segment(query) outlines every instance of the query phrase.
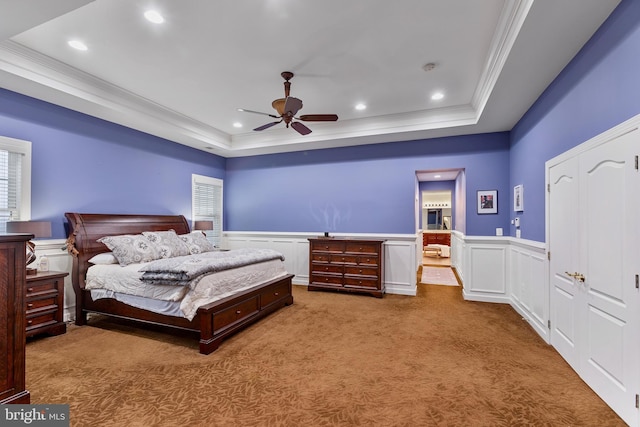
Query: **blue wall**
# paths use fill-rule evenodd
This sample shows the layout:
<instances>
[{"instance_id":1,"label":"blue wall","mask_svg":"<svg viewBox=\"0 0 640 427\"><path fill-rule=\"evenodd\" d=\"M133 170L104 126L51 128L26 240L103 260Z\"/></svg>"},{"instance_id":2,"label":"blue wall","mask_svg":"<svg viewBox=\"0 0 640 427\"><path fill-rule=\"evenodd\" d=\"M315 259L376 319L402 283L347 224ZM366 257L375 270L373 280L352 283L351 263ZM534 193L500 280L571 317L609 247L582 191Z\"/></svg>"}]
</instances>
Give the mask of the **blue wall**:
<instances>
[{"instance_id":1,"label":"blue wall","mask_svg":"<svg viewBox=\"0 0 640 427\"><path fill-rule=\"evenodd\" d=\"M32 220L51 220L53 237L66 238L63 224L65 212L182 214L191 218L191 173L225 179L225 159L140 132L8 91L0 89L0 135L32 142Z\"/></svg>"},{"instance_id":2,"label":"blue wall","mask_svg":"<svg viewBox=\"0 0 640 427\"><path fill-rule=\"evenodd\" d=\"M623 0L592 38L524 116L511 132L511 187L520 184L524 184L524 212L520 214L522 237L545 242L545 162L575 146L640 113L640 0ZM511 208L511 218L516 215ZM511 194L511 207L514 202ZM512 236L515 229L511 226Z\"/></svg>"},{"instance_id":3,"label":"blue wall","mask_svg":"<svg viewBox=\"0 0 640 427\"><path fill-rule=\"evenodd\" d=\"M498 215L476 215L476 190L498 190L499 195L507 194L509 178L509 133L485 134L299 152L227 159L227 178L225 182L226 226L231 231L317 232L372 233L415 234L415 174L417 170L442 169L466 169L467 183L467 235L494 235L496 227L506 227L509 220L509 210L499 209Z\"/></svg>"}]
</instances>

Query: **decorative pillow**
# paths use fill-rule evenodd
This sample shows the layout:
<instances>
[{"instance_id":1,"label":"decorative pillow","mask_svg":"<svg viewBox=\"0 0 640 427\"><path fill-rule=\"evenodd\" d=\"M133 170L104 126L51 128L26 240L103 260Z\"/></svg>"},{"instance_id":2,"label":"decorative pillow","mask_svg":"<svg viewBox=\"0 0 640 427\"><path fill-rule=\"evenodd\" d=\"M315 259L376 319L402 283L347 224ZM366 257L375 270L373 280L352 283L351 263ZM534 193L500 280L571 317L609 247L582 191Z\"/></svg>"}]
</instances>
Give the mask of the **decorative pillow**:
<instances>
[{"instance_id":1,"label":"decorative pillow","mask_svg":"<svg viewBox=\"0 0 640 427\"><path fill-rule=\"evenodd\" d=\"M156 244L151 241L141 234L137 235L127 235L109 236L96 240L105 244L113 253L120 265L124 266L135 263L149 262L160 258L160 251Z\"/></svg>"},{"instance_id":2,"label":"decorative pillow","mask_svg":"<svg viewBox=\"0 0 640 427\"><path fill-rule=\"evenodd\" d=\"M101 265L118 264L118 260L117 259L113 254L112 252L107 252L99 254L98 254L91 258L88 262L93 264L96 265Z\"/></svg>"},{"instance_id":3,"label":"decorative pillow","mask_svg":"<svg viewBox=\"0 0 640 427\"><path fill-rule=\"evenodd\" d=\"M188 234L184 234L179 236L189 247L190 254L195 254L213 251L216 250L214 246L206 237L201 231L194 231Z\"/></svg>"},{"instance_id":4,"label":"decorative pillow","mask_svg":"<svg viewBox=\"0 0 640 427\"><path fill-rule=\"evenodd\" d=\"M164 231L143 232L142 234L157 245L160 251L161 258L168 258L189 255L190 253L189 246L181 239L178 236L174 230L170 230Z\"/></svg>"}]
</instances>

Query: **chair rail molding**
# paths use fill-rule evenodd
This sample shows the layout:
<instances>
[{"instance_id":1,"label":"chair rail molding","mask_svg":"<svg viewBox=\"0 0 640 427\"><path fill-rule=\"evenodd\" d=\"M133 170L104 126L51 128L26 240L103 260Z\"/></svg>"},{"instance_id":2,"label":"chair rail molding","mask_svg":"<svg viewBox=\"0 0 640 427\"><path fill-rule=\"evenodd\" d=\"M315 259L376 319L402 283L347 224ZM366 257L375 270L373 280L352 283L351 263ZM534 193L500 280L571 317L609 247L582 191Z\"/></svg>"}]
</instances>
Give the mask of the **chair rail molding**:
<instances>
[{"instance_id":1,"label":"chair rail molding","mask_svg":"<svg viewBox=\"0 0 640 427\"><path fill-rule=\"evenodd\" d=\"M225 248L234 249L248 247L269 248L280 251L285 257L285 265L288 272L295 274L293 284L307 286L309 282L309 243L307 239L321 236L322 232L284 233L273 232L229 231L223 233L223 244ZM418 269L416 235L388 234L331 233L334 238L375 239L385 240L384 281L386 289L386 293L415 296L417 292L417 284L416 273Z\"/></svg>"}]
</instances>

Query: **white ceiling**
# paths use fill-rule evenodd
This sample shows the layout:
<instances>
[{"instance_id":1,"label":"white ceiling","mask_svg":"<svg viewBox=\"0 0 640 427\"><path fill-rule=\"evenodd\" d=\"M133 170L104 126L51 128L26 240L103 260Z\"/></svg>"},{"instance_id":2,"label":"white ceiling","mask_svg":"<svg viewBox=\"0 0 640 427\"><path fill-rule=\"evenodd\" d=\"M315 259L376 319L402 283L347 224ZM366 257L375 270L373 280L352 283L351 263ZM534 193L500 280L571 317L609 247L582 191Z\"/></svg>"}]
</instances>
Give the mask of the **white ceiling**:
<instances>
[{"instance_id":1,"label":"white ceiling","mask_svg":"<svg viewBox=\"0 0 640 427\"><path fill-rule=\"evenodd\" d=\"M331 0L313 1L287 0L247 0L225 1L193 0L0 0L0 83L2 87L200 149L228 157L510 130L613 10L621 0ZM314 131L305 137L281 124L259 133L251 129L274 120L268 117L236 111L240 107L272 114L271 101L284 96L282 71L294 72L290 94L305 101L300 114L338 113L339 119L336 123L305 122ZM149 7L158 10L166 19L165 24L151 24L142 15ZM82 53L67 46L68 40L81 39L90 49ZM435 91L442 91L446 98L436 102L430 98ZM363 112L353 109L361 101L369 106ZM436 64L432 71L422 69L427 62ZM242 122L243 128L233 128L233 122Z\"/></svg>"}]
</instances>

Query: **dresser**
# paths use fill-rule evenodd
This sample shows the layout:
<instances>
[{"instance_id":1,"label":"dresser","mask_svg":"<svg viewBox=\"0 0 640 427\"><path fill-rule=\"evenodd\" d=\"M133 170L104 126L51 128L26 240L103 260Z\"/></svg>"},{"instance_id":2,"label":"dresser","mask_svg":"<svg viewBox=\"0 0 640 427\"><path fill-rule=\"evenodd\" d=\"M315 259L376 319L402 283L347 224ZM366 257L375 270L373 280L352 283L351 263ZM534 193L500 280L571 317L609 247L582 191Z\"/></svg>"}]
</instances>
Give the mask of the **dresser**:
<instances>
[{"instance_id":1,"label":"dresser","mask_svg":"<svg viewBox=\"0 0 640 427\"><path fill-rule=\"evenodd\" d=\"M25 377L25 348L26 344L25 327L25 309L26 243L33 235L0 235L0 377L0 404L30 404L30 393L26 390Z\"/></svg>"},{"instance_id":2,"label":"dresser","mask_svg":"<svg viewBox=\"0 0 640 427\"><path fill-rule=\"evenodd\" d=\"M309 240L309 291L326 290L367 294L382 298L385 290L384 281L384 240L341 239L337 238L317 238Z\"/></svg>"},{"instance_id":3,"label":"dresser","mask_svg":"<svg viewBox=\"0 0 640 427\"><path fill-rule=\"evenodd\" d=\"M66 332L66 325L63 320L64 294L64 278L69 274L65 272L50 271L46 272L38 271L35 275L26 275L26 289L25 293L26 305L26 336L30 337L37 334L45 333L51 335L58 335Z\"/></svg>"}]
</instances>

